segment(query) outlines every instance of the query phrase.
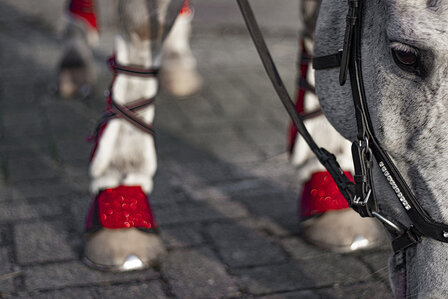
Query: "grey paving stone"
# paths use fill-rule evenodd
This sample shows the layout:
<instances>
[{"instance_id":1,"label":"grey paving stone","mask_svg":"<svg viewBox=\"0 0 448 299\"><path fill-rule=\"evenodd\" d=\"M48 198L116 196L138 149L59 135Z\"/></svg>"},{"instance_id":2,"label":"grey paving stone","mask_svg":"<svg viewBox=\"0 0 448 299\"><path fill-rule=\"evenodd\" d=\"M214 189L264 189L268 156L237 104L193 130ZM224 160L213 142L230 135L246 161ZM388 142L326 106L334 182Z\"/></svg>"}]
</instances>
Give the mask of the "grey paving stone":
<instances>
[{"instance_id":1,"label":"grey paving stone","mask_svg":"<svg viewBox=\"0 0 448 299\"><path fill-rule=\"evenodd\" d=\"M49 199L58 199L63 196L72 194L77 192L79 190L73 189L74 185L61 181L61 178L56 178L52 179L48 179L36 181L26 181L16 182L8 186L9 191L10 190L8 195L11 200L17 199L26 200Z\"/></svg>"},{"instance_id":2,"label":"grey paving stone","mask_svg":"<svg viewBox=\"0 0 448 299\"><path fill-rule=\"evenodd\" d=\"M145 282L133 285L119 285L110 287L98 288L96 290L97 294L96 298L143 298L148 298L161 299L168 298L165 294L162 287L161 283L158 281L151 281L149 282Z\"/></svg>"},{"instance_id":3,"label":"grey paving stone","mask_svg":"<svg viewBox=\"0 0 448 299\"><path fill-rule=\"evenodd\" d=\"M388 262L392 254L392 250L388 251L370 252L368 253L360 254L360 259L366 262L370 266L372 270L374 275L378 277L387 284L389 283L389 279Z\"/></svg>"},{"instance_id":4,"label":"grey paving stone","mask_svg":"<svg viewBox=\"0 0 448 299\"><path fill-rule=\"evenodd\" d=\"M248 209L252 213L258 216L271 219L284 229L288 230L291 233L299 233L297 213L297 200L294 194L275 193L273 194L261 194L255 197L248 197L238 198L237 200L242 202Z\"/></svg>"},{"instance_id":5,"label":"grey paving stone","mask_svg":"<svg viewBox=\"0 0 448 299\"><path fill-rule=\"evenodd\" d=\"M42 203L34 204L20 201L18 204L15 202L0 203L0 222L7 221L18 221L26 219L30 219L49 216L53 216L61 214L61 206L56 203L50 204Z\"/></svg>"},{"instance_id":6,"label":"grey paving stone","mask_svg":"<svg viewBox=\"0 0 448 299\"><path fill-rule=\"evenodd\" d=\"M57 299L61 298L68 299L77 299L81 298L90 299L96 298L95 293L93 288L67 288L67 289L51 291L41 292L32 292L28 294L29 297L35 299Z\"/></svg>"},{"instance_id":7,"label":"grey paving stone","mask_svg":"<svg viewBox=\"0 0 448 299\"><path fill-rule=\"evenodd\" d=\"M333 255L330 251L324 250L312 245L307 243L303 240L296 236L296 237L287 238L282 240L281 243L283 247L294 259L299 260L317 260L323 257L327 257Z\"/></svg>"},{"instance_id":8,"label":"grey paving stone","mask_svg":"<svg viewBox=\"0 0 448 299\"><path fill-rule=\"evenodd\" d=\"M221 224L213 224L208 227L207 228L208 235L218 249L220 255L225 263L231 267L236 267L253 266L267 264L273 264L285 261L287 257L279 245L270 240L267 236L243 226L242 224L225 223Z\"/></svg>"},{"instance_id":9,"label":"grey paving stone","mask_svg":"<svg viewBox=\"0 0 448 299\"><path fill-rule=\"evenodd\" d=\"M176 104L188 120L188 121L196 126L198 126L212 122L216 122L216 120L220 117L216 108L210 100L199 95L199 96L192 97L184 99L177 100Z\"/></svg>"},{"instance_id":10,"label":"grey paving stone","mask_svg":"<svg viewBox=\"0 0 448 299\"><path fill-rule=\"evenodd\" d=\"M243 217L247 215L247 211L239 204L231 201L218 201L218 200L211 203L196 202L192 203L184 203L176 205L170 205L162 208L160 207L156 212L158 221L160 225L196 222L224 219L230 218L230 219Z\"/></svg>"},{"instance_id":11,"label":"grey paving stone","mask_svg":"<svg viewBox=\"0 0 448 299\"><path fill-rule=\"evenodd\" d=\"M5 226L0 226L0 245L6 244L7 240L8 242L7 232L8 228Z\"/></svg>"},{"instance_id":12,"label":"grey paving stone","mask_svg":"<svg viewBox=\"0 0 448 299\"><path fill-rule=\"evenodd\" d=\"M234 272L240 276L243 289L247 290L251 293L258 294L273 293L283 291L290 291L307 288L332 285L339 283L357 282L370 275L368 269L355 259L350 257L340 257L322 258L314 260L297 262L290 262L287 264L266 266L247 269L235 270Z\"/></svg>"},{"instance_id":13,"label":"grey paving stone","mask_svg":"<svg viewBox=\"0 0 448 299\"><path fill-rule=\"evenodd\" d=\"M255 125L251 124L241 128L244 137L248 139L251 143L255 145L267 156L277 155L277 154L286 152L285 135L287 131L286 127L282 132L272 124L257 124Z\"/></svg>"},{"instance_id":14,"label":"grey paving stone","mask_svg":"<svg viewBox=\"0 0 448 299\"><path fill-rule=\"evenodd\" d=\"M65 162L69 161L78 160L78 165L81 160L86 162L89 160L92 144L87 142L87 137L76 136L69 138L59 138L55 140L59 157Z\"/></svg>"},{"instance_id":15,"label":"grey paving stone","mask_svg":"<svg viewBox=\"0 0 448 299\"><path fill-rule=\"evenodd\" d=\"M179 181L179 188L183 189L192 199L200 201L206 200L225 199L229 199L240 200L241 198L249 200L257 201L258 196L268 197L269 195L273 196L277 196L279 192L283 190L271 182L266 180L254 178L238 179L222 183L220 182L212 183L208 182L204 182L197 178L192 178L190 184L181 184Z\"/></svg>"},{"instance_id":16,"label":"grey paving stone","mask_svg":"<svg viewBox=\"0 0 448 299\"><path fill-rule=\"evenodd\" d=\"M207 183L220 182L231 179L235 179L235 177L231 171L229 165L223 163L215 159L211 159L204 153L197 151L192 155L183 151L177 155L171 155L171 160L167 166L173 174L172 182L179 186L184 186L199 182Z\"/></svg>"},{"instance_id":17,"label":"grey paving stone","mask_svg":"<svg viewBox=\"0 0 448 299\"><path fill-rule=\"evenodd\" d=\"M195 20L196 30L210 31L214 33L219 32L219 28L230 30L235 26L241 27L244 31L245 29L240 14L236 5L218 0L200 0L194 2L197 16ZM253 2L253 8L260 20L263 20L264 28L274 30L282 31L296 29L297 25L298 3L292 0L284 1L284 9L277 9L280 11L271 11L270 2L265 0ZM291 34L295 35L297 31L293 30Z\"/></svg>"},{"instance_id":18,"label":"grey paving stone","mask_svg":"<svg viewBox=\"0 0 448 299\"><path fill-rule=\"evenodd\" d=\"M0 202L8 202L19 199L21 198L19 192L14 188L8 185L2 185L4 184L0 185Z\"/></svg>"},{"instance_id":19,"label":"grey paving stone","mask_svg":"<svg viewBox=\"0 0 448 299\"><path fill-rule=\"evenodd\" d=\"M173 174L168 170L164 163L159 163L158 171L154 179L154 188L150 196L150 202L153 204L170 204L187 201L188 199L185 193L178 187L174 185L175 178L173 178Z\"/></svg>"},{"instance_id":20,"label":"grey paving stone","mask_svg":"<svg viewBox=\"0 0 448 299\"><path fill-rule=\"evenodd\" d=\"M30 157L47 156L49 153L49 149L48 144L40 142L41 143L32 143L32 142L25 144L25 141L21 140L14 140L12 141L10 140L3 143L3 148L0 150L0 154L5 160Z\"/></svg>"},{"instance_id":21,"label":"grey paving stone","mask_svg":"<svg viewBox=\"0 0 448 299\"><path fill-rule=\"evenodd\" d=\"M267 299L316 299L323 298L314 291L304 290L305 291L300 291L286 292L278 294L269 295L256 297L254 298Z\"/></svg>"},{"instance_id":22,"label":"grey paving stone","mask_svg":"<svg viewBox=\"0 0 448 299\"><path fill-rule=\"evenodd\" d=\"M51 129L53 133L57 137L62 137L68 134L76 136L84 136L88 137L91 133L91 129L86 115L82 115L80 112L74 111L72 106L68 104L61 102L55 102L50 105L46 105L45 108L46 113Z\"/></svg>"},{"instance_id":23,"label":"grey paving stone","mask_svg":"<svg viewBox=\"0 0 448 299\"><path fill-rule=\"evenodd\" d=\"M54 29L61 25L62 21L62 16L54 17L54 13L49 12L61 11L62 12L64 8L64 4L59 1L43 1L43 3L39 5L33 3L31 4L26 1L21 0L17 1L5 0L6 4L7 3L17 11L19 11L24 14L29 18L30 17L47 22L49 25L54 26Z\"/></svg>"},{"instance_id":24,"label":"grey paving stone","mask_svg":"<svg viewBox=\"0 0 448 299\"><path fill-rule=\"evenodd\" d=\"M15 277L21 272L14 268L10 258L8 249L5 247L0 247L0 297L6 297L15 291L14 280Z\"/></svg>"},{"instance_id":25,"label":"grey paving stone","mask_svg":"<svg viewBox=\"0 0 448 299\"><path fill-rule=\"evenodd\" d=\"M192 246L199 245L204 243L203 237L201 235L199 231L199 226L184 225L178 227L172 228L167 228L161 229L161 237L165 245L169 248L179 248Z\"/></svg>"},{"instance_id":26,"label":"grey paving stone","mask_svg":"<svg viewBox=\"0 0 448 299\"><path fill-rule=\"evenodd\" d=\"M23 138L29 136L43 136L44 132L42 124L40 115L36 112L24 112L26 113L7 114L3 115L4 137L9 138L12 136L20 136Z\"/></svg>"},{"instance_id":27,"label":"grey paving stone","mask_svg":"<svg viewBox=\"0 0 448 299\"><path fill-rule=\"evenodd\" d=\"M369 282L365 283L359 283L354 285L346 286L337 286L327 289L318 290L317 292L321 298L370 298L376 298L380 299L385 298L393 298L393 295L391 291L385 284L378 282Z\"/></svg>"},{"instance_id":28,"label":"grey paving stone","mask_svg":"<svg viewBox=\"0 0 448 299\"><path fill-rule=\"evenodd\" d=\"M255 161L261 158L260 154L254 151L247 141L243 140L234 132L210 132L206 134L187 134L183 135L184 140L195 147L201 148L204 152L225 162L236 163L247 163Z\"/></svg>"},{"instance_id":29,"label":"grey paving stone","mask_svg":"<svg viewBox=\"0 0 448 299\"><path fill-rule=\"evenodd\" d=\"M42 156L38 159L33 158L13 159L8 161L8 182L14 183L24 181L34 180L41 179L52 179L57 177L60 173L60 171L54 163L48 157Z\"/></svg>"},{"instance_id":30,"label":"grey paving stone","mask_svg":"<svg viewBox=\"0 0 448 299\"><path fill-rule=\"evenodd\" d=\"M277 238L286 237L291 235L291 233L282 227L274 221L266 217L260 216L262 217L253 217L239 221L239 223L246 227L256 231L263 232L263 233Z\"/></svg>"},{"instance_id":31,"label":"grey paving stone","mask_svg":"<svg viewBox=\"0 0 448 299\"><path fill-rule=\"evenodd\" d=\"M180 250L172 252L168 257L162 267L162 271L164 275L168 280L175 295L179 298L214 298L232 296L239 296L238 289L233 278L227 274L224 266L219 262L214 254L207 248L202 249Z\"/></svg>"},{"instance_id":32,"label":"grey paving stone","mask_svg":"<svg viewBox=\"0 0 448 299\"><path fill-rule=\"evenodd\" d=\"M68 233L67 226L59 221L47 222L36 222L20 224L15 225L14 230L14 240L17 252L16 253L18 262L21 264L27 264L39 262L53 262L57 261L77 258L77 256L70 244L70 237Z\"/></svg>"},{"instance_id":33,"label":"grey paving stone","mask_svg":"<svg viewBox=\"0 0 448 299\"><path fill-rule=\"evenodd\" d=\"M72 262L60 263L30 267L25 270L24 277L26 289L29 291L36 290L47 290L75 286L91 286L99 284L108 284L116 282L121 282L141 280L150 280L158 278L158 274L154 271L150 269L145 271L140 271L125 273L110 273L102 272L90 269L79 261L74 261Z\"/></svg>"}]
</instances>

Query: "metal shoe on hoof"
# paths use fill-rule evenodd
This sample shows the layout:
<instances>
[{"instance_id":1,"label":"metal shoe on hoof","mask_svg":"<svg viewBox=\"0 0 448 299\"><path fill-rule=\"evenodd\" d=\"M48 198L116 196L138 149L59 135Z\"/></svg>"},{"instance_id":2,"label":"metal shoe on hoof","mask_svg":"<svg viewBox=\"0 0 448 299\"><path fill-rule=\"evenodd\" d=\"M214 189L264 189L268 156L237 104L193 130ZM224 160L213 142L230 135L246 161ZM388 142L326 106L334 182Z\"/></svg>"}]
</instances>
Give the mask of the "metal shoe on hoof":
<instances>
[{"instance_id":1,"label":"metal shoe on hoof","mask_svg":"<svg viewBox=\"0 0 448 299\"><path fill-rule=\"evenodd\" d=\"M362 218L358 214L348 207L347 202L340 193L336 185L328 172L318 172L313 174L311 178L304 186L302 195L299 201L300 219L300 227L302 236L309 242L321 248L342 253L374 248L383 245L386 241L385 231L373 218ZM345 174L350 177L349 173Z\"/></svg>"},{"instance_id":2,"label":"metal shoe on hoof","mask_svg":"<svg viewBox=\"0 0 448 299\"><path fill-rule=\"evenodd\" d=\"M101 191L92 204L87 218L86 233L86 241L83 260L89 267L104 271L128 271L144 269L158 264L166 252L162 242L157 233L157 227L147 198L140 186L121 186Z\"/></svg>"}]
</instances>

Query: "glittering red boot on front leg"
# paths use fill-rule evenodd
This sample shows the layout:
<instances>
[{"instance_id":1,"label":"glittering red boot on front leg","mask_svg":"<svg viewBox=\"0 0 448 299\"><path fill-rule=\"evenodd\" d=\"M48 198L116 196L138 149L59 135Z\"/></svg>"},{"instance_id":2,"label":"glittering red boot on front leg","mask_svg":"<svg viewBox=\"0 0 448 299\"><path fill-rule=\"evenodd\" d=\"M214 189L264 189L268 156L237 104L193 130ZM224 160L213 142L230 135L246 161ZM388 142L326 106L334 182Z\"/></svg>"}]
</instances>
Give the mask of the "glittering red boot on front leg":
<instances>
[{"instance_id":1,"label":"glittering red boot on front leg","mask_svg":"<svg viewBox=\"0 0 448 299\"><path fill-rule=\"evenodd\" d=\"M85 263L94 268L105 271L127 271L147 268L157 262L164 253L164 248L157 234L157 225L146 195L140 186L119 186L115 188L106 189L100 192L93 201L87 216L86 227L86 235L87 241L84 256Z\"/></svg>"}]
</instances>

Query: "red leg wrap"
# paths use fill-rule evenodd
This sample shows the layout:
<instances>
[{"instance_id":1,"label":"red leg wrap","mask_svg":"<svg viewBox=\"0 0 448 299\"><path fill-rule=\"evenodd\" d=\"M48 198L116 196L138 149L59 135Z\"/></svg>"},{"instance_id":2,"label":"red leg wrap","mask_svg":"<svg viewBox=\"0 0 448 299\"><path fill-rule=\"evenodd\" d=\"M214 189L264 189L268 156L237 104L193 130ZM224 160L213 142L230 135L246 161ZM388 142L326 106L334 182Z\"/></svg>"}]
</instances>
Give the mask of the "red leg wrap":
<instances>
[{"instance_id":1,"label":"red leg wrap","mask_svg":"<svg viewBox=\"0 0 448 299\"><path fill-rule=\"evenodd\" d=\"M94 1L95 0L71 0L69 7L69 10L71 14L75 17L84 21L92 28L96 30L98 30L97 20L96 15L96 7Z\"/></svg>"},{"instance_id":2,"label":"red leg wrap","mask_svg":"<svg viewBox=\"0 0 448 299\"><path fill-rule=\"evenodd\" d=\"M348 204L344 197L343 197L333 179L327 171L323 171L314 173L309 181L305 183L300 202L301 207L300 212L301 219L305 219L312 216L323 213L330 210L336 210L348 208ZM349 172L344 172L349 179L354 180Z\"/></svg>"},{"instance_id":3,"label":"red leg wrap","mask_svg":"<svg viewBox=\"0 0 448 299\"><path fill-rule=\"evenodd\" d=\"M87 216L86 227L86 232L101 227L112 229L127 228L133 227L138 228L152 229L157 228L157 225L146 195L140 186L117 186L119 187L102 190L97 196L91 206Z\"/></svg>"},{"instance_id":4,"label":"red leg wrap","mask_svg":"<svg viewBox=\"0 0 448 299\"><path fill-rule=\"evenodd\" d=\"M191 10L189 4L189 0L185 0L184 3L183 7L181 9L179 14L187 14L191 13Z\"/></svg>"}]
</instances>

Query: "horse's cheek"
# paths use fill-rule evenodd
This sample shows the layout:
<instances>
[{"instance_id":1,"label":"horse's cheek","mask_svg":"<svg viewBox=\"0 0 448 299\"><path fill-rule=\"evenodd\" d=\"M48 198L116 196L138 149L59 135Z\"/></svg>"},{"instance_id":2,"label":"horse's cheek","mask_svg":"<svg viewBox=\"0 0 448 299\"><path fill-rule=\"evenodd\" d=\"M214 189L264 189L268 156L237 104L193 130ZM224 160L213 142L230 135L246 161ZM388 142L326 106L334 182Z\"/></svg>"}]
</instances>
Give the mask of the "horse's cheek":
<instances>
[{"instance_id":1,"label":"horse's cheek","mask_svg":"<svg viewBox=\"0 0 448 299\"><path fill-rule=\"evenodd\" d=\"M338 70L333 70L316 71L316 90L322 110L333 127L344 137L349 140L354 140L356 137L356 126L355 115L353 105L353 101L351 97L350 83L348 81L344 86L340 86L338 82Z\"/></svg>"}]
</instances>

